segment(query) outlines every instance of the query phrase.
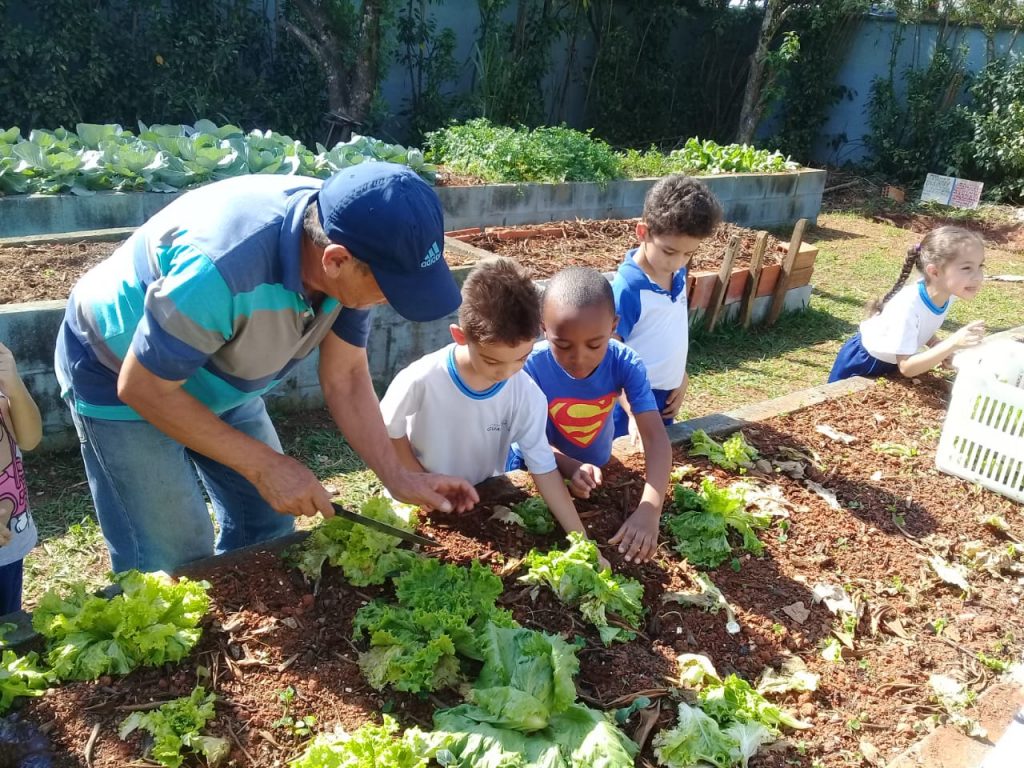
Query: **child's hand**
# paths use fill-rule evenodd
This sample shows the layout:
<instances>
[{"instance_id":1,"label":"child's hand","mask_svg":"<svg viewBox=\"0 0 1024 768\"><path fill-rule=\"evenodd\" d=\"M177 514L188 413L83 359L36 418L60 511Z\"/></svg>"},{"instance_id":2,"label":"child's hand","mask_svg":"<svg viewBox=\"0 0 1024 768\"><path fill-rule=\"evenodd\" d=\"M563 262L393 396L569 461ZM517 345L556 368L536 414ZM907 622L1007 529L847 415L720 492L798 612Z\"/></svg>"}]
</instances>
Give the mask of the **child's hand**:
<instances>
[{"instance_id":1,"label":"child's hand","mask_svg":"<svg viewBox=\"0 0 1024 768\"><path fill-rule=\"evenodd\" d=\"M15 388L20 380L17 370L16 363L13 353L0 342L0 387L4 392L9 393Z\"/></svg>"},{"instance_id":2,"label":"child's hand","mask_svg":"<svg viewBox=\"0 0 1024 768\"><path fill-rule=\"evenodd\" d=\"M656 551L658 543L658 529L660 518L660 511L650 502L643 501L609 541L610 544L618 545L618 551L624 554L627 562L636 562L641 563L647 561Z\"/></svg>"},{"instance_id":3,"label":"child's hand","mask_svg":"<svg viewBox=\"0 0 1024 768\"><path fill-rule=\"evenodd\" d=\"M584 463L580 465L570 478L569 489L575 497L586 499L589 498L592 491L602 484L603 480L601 469L593 465Z\"/></svg>"},{"instance_id":4,"label":"child's hand","mask_svg":"<svg viewBox=\"0 0 1024 768\"><path fill-rule=\"evenodd\" d=\"M678 387L670 391L664 408L661 413L662 417L668 419L674 419L679 411L684 396L688 387L688 375L684 374L683 380Z\"/></svg>"},{"instance_id":5,"label":"child's hand","mask_svg":"<svg viewBox=\"0 0 1024 768\"><path fill-rule=\"evenodd\" d=\"M598 567L599 571L607 569L608 570L612 570L612 567L609 561L598 551Z\"/></svg>"},{"instance_id":6,"label":"child's hand","mask_svg":"<svg viewBox=\"0 0 1024 768\"><path fill-rule=\"evenodd\" d=\"M952 348L955 350L976 346L982 341L985 335L986 327L984 320L976 320L966 325L953 334L950 338Z\"/></svg>"}]
</instances>

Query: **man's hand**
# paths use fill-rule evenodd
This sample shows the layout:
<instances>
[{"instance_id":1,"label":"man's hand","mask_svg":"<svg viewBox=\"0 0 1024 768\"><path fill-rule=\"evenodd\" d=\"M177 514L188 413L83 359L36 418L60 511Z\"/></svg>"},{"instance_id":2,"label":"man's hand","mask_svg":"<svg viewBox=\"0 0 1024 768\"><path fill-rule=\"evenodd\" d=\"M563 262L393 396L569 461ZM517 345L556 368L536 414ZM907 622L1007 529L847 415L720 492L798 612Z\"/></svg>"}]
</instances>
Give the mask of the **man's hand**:
<instances>
[{"instance_id":1,"label":"man's hand","mask_svg":"<svg viewBox=\"0 0 1024 768\"><path fill-rule=\"evenodd\" d=\"M301 463L294 459L268 450L266 460L257 471L250 473L248 478L267 502L278 512L295 516L313 517L318 511L326 518L334 515L330 496L311 471Z\"/></svg>"},{"instance_id":2,"label":"man's hand","mask_svg":"<svg viewBox=\"0 0 1024 768\"><path fill-rule=\"evenodd\" d=\"M438 474L410 472L406 471L398 475L386 486L393 497L403 502L416 505L428 511L453 512L467 512L479 503L479 496L475 488L464 479L456 477Z\"/></svg>"},{"instance_id":3,"label":"man's hand","mask_svg":"<svg viewBox=\"0 0 1024 768\"><path fill-rule=\"evenodd\" d=\"M603 476L601 470L593 464L582 463L569 479L569 489L575 497L586 499L590 497L591 492L603 483Z\"/></svg>"},{"instance_id":4,"label":"man's hand","mask_svg":"<svg viewBox=\"0 0 1024 768\"><path fill-rule=\"evenodd\" d=\"M635 561L639 563L647 561L656 551L658 543L658 529L660 518L660 510L650 503L643 501L608 542L613 545L618 545L618 551L624 555L627 562Z\"/></svg>"},{"instance_id":5,"label":"man's hand","mask_svg":"<svg viewBox=\"0 0 1024 768\"><path fill-rule=\"evenodd\" d=\"M5 393L10 394L18 385L20 381L14 356L10 349L0 343L0 387Z\"/></svg>"}]
</instances>

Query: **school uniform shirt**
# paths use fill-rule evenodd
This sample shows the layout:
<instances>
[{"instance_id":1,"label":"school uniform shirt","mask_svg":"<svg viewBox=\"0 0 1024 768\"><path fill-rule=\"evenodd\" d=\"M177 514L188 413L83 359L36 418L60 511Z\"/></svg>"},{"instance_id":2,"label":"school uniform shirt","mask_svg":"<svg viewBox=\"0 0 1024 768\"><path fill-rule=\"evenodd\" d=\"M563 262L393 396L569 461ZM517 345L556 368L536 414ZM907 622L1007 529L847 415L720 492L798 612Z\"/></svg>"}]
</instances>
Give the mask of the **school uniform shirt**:
<instances>
[{"instance_id":1,"label":"school uniform shirt","mask_svg":"<svg viewBox=\"0 0 1024 768\"><path fill-rule=\"evenodd\" d=\"M455 343L424 356L401 371L392 382L381 402L382 415L391 439L408 437L415 456L427 471L461 477L474 484L503 472L512 442L518 443L527 468L532 474L544 474L557 469L554 456L545 436L546 400L535 382L523 370L484 391L476 391L468 387L459 374L455 362Z\"/></svg>"},{"instance_id":2,"label":"school uniform shirt","mask_svg":"<svg viewBox=\"0 0 1024 768\"><path fill-rule=\"evenodd\" d=\"M129 348L145 368L162 379L185 382L182 388L218 415L267 392L315 349L330 331L352 345L365 347L370 323L367 311L344 308L332 297L313 304L302 286L300 250L305 209L320 188L321 180L299 176L252 175L219 181L188 192L153 216L107 259L89 270L73 288L57 342L55 366L64 398L73 393L76 411L94 418L138 421L141 417L116 396L118 373Z\"/></svg>"},{"instance_id":3,"label":"school uniform shirt","mask_svg":"<svg viewBox=\"0 0 1024 768\"><path fill-rule=\"evenodd\" d=\"M886 303L881 312L863 321L860 325L861 340L865 350L873 357L885 363L897 363L897 356L909 356L918 352L935 334L941 326L951 306L952 298L940 307L935 305L929 297L923 280L902 289Z\"/></svg>"},{"instance_id":4,"label":"school uniform shirt","mask_svg":"<svg viewBox=\"0 0 1024 768\"><path fill-rule=\"evenodd\" d=\"M526 363L524 370L539 386L547 400L547 438L549 443L564 454L584 463L602 466L610 459L614 437L614 427L611 415L619 395L624 391L634 414L658 409L643 363L637 353L619 341L611 339L604 357L596 369L585 379L574 379L558 364L547 341L538 342Z\"/></svg>"},{"instance_id":5,"label":"school uniform shirt","mask_svg":"<svg viewBox=\"0 0 1024 768\"><path fill-rule=\"evenodd\" d=\"M11 418L5 395L0 391L0 566L8 565L22 560L37 543L37 530L29 510L27 490L21 452L16 443L11 425Z\"/></svg>"},{"instance_id":6,"label":"school uniform shirt","mask_svg":"<svg viewBox=\"0 0 1024 768\"><path fill-rule=\"evenodd\" d=\"M686 268L680 269L673 276L671 291L667 291L651 280L634 259L637 249L628 252L612 283L619 320L616 332L639 356L645 366L651 387L656 390L673 390L682 383L686 368L688 345L688 307L686 297Z\"/></svg>"}]
</instances>

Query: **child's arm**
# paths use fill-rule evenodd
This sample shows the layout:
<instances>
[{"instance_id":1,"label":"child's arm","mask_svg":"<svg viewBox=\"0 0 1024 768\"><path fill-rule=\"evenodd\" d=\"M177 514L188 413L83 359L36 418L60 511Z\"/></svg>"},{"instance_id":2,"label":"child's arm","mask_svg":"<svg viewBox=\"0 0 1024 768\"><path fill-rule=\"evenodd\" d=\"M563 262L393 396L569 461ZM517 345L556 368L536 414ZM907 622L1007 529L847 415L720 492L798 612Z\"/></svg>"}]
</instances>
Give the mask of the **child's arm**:
<instances>
[{"instance_id":1,"label":"child's arm","mask_svg":"<svg viewBox=\"0 0 1024 768\"><path fill-rule=\"evenodd\" d=\"M966 325L943 341L937 343L925 350L914 355L898 357L898 364L901 374L909 378L917 376L930 370L957 351L961 349L975 346L981 342L985 333L985 321L977 320Z\"/></svg>"},{"instance_id":2,"label":"child's arm","mask_svg":"<svg viewBox=\"0 0 1024 768\"><path fill-rule=\"evenodd\" d=\"M666 431L658 411L644 411L635 416L645 455L646 471L646 480L640 503L614 536L608 542L618 546L619 552L625 554L626 561L646 562L657 550L660 519L671 468L671 448Z\"/></svg>"},{"instance_id":3,"label":"child's arm","mask_svg":"<svg viewBox=\"0 0 1024 768\"><path fill-rule=\"evenodd\" d=\"M591 492L603 483L603 475L600 468L592 464L585 463L563 453L554 446L551 447L560 473L569 483L569 490L576 496L580 498L589 498Z\"/></svg>"},{"instance_id":4,"label":"child's arm","mask_svg":"<svg viewBox=\"0 0 1024 768\"><path fill-rule=\"evenodd\" d=\"M5 346L0 343L0 389L9 401L12 425L15 441L22 450L32 450L39 444L42 434L42 425L40 413L36 404L18 374L14 354Z\"/></svg>"}]
</instances>

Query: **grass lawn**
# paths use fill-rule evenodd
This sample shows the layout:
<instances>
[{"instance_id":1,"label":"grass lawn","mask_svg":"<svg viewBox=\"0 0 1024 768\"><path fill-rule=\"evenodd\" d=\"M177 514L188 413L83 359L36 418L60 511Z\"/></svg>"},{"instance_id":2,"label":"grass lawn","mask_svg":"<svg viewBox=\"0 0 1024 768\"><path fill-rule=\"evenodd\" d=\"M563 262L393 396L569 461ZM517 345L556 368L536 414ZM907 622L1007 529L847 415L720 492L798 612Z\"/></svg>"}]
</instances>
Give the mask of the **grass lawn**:
<instances>
[{"instance_id":1,"label":"grass lawn","mask_svg":"<svg viewBox=\"0 0 1024 768\"><path fill-rule=\"evenodd\" d=\"M810 311L783 317L773 329L744 332L728 325L711 336L693 331L689 361L690 387L682 414L684 418L720 411L823 383L841 344L854 332L868 300L886 293L899 273L907 247L920 239L916 233L865 219L856 213L824 213L807 237L820 248L813 281L815 285ZM104 586L109 563L77 453L25 457L33 509L40 532L40 545L26 558L25 601L29 609L45 590L83 579ZM278 421L286 450L309 465L320 478L353 505L381 487L333 429L323 412L281 417ZM977 300L956 304L944 329L946 333L975 318L985 319L991 332L1024 324L1024 283L988 282ZM987 251L987 274L1024 274L1024 253L990 247Z\"/></svg>"}]
</instances>

